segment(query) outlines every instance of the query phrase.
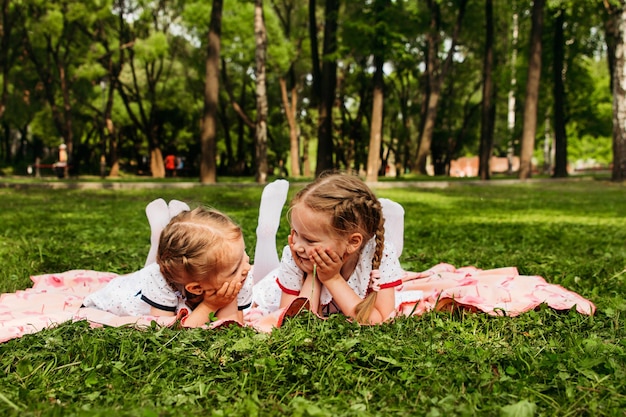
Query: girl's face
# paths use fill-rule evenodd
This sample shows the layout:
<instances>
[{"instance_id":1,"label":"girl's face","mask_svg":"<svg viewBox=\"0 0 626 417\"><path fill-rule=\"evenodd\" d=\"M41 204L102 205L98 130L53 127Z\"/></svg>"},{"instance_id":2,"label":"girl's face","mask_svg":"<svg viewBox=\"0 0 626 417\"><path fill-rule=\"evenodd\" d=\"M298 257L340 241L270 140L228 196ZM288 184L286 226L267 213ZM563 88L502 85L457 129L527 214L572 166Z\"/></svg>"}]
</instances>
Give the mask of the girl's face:
<instances>
[{"instance_id":1,"label":"girl's face","mask_svg":"<svg viewBox=\"0 0 626 417\"><path fill-rule=\"evenodd\" d=\"M250 259L246 253L243 238L236 241L226 243L225 254L222 264L224 266L213 279L202 281L201 286L204 291L216 291L220 289L225 282L239 282L243 283L251 270Z\"/></svg>"},{"instance_id":2,"label":"girl's face","mask_svg":"<svg viewBox=\"0 0 626 417\"><path fill-rule=\"evenodd\" d=\"M347 244L337 234L333 229L330 223L330 218L328 214L318 212L301 203L299 203L291 208L291 224L290 247L292 251L294 259L298 267L305 272L310 273L313 271L313 263L311 257L314 248L329 249L335 251L341 258L345 255Z\"/></svg>"}]
</instances>

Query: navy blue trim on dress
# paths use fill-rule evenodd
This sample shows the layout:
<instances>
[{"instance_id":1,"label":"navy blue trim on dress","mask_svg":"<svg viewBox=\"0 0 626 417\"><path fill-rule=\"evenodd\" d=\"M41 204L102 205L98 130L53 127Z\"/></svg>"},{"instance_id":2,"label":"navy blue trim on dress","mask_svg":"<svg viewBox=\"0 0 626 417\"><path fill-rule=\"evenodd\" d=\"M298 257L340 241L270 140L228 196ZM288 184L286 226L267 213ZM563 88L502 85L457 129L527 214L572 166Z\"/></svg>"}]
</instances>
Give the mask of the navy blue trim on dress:
<instances>
[{"instance_id":1,"label":"navy blue trim on dress","mask_svg":"<svg viewBox=\"0 0 626 417\"><path fill-rule=\"evenodd\" d=\"M241 311L250 307L252 303L248 303L247 305L242 306L238 306L238 310Z\"/></svg>"},{"instance_id":2,"label":"navy blue trim on dress","mask_svg":"<svg viewBox=\"0 0 626 417\"><path fill-rule=\"evenodd\" d=\"M147 298L142 294L141 296L141 300L145 302L151 306L157 309L170 312L175 312L176 310L176 306L165 306L157 303Z\"/></svg>"}]
</instances>

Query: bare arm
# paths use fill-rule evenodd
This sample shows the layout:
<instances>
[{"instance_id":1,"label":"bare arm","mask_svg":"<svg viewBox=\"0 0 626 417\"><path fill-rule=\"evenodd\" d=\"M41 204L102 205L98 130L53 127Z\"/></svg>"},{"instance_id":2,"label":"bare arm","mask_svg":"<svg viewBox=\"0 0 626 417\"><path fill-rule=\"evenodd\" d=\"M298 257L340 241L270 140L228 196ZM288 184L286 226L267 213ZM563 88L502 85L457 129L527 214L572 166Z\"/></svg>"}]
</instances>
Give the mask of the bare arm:
<instances>
[{"instance_id":1,"label":"bare arm","mask_svg":"<svg viewBox=\"0 0 626 417\"><path fill-rule=\"evenodd\" d=\"M234 320L243 325L243 313L239 310L237 300L236 298L234 301L218 310L216 314L217 318L221 320Z\"/></svg>"},{"instance_id":2,"label":"bare arm","mask_svg":"<svg viewBox=\"0 0 626 417\"><path fill-rule=\"evenodd\" d=\"M282 292L281 296L280 307L281 308L283 308L288 306L299 296Z\"/></svg>"},{"instance_id":3,"label":"bare arm","mask_svg":"<svg viewBox=\"0 0 626 417\"><path fill-rule=\"evenodd\" d=\"M150 315L153 316L163 317L170 316L174 316L176 312L163 310L157 308L151 305L150 310Z\"/></svg>"},{"instance_id":4,"label":"bare arm","mask_svg":"<svg viewBox=\"0 0 626 417\"><path fill-rule=\"evenodd\" d=\"M319 309L320 305L320 296L322 287L321 283L314 274L308 274L304 282L303 285L299 295L300 296L308 299L310 304L310 310L318 314L320 313Z\"/></svg>"}]
</instances>

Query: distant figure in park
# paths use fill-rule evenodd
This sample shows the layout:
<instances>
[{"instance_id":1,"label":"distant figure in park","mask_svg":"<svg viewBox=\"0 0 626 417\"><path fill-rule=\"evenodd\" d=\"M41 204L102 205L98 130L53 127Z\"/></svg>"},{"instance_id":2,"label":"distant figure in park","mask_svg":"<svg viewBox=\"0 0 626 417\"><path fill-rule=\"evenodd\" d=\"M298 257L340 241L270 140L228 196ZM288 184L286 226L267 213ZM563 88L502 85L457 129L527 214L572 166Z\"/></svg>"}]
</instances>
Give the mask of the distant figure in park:
<instances>
[{"instance_id":1,"label":"distant figure in park","mask_svg":"<svg viewBox=\"0 0 626 417\"><path fill-rule=\"evenodd\" d=\"M182 172L184 168L184 158L179 156L177 156L176 159L176 171L178 176L182 176Z\"/></svg>"},{"instance_id":2,"label":"distant figure in park","mask_svg":"<svg viewBox=\"0 0 626 417\"><path fill-rule=\"evenodd\" d=\"M170 220L168 205L161 198L149 204L146 211L151 221L166 225L159 234L159 226L152 229L159 237L156 253L156 261L133 273L116 277L103 288L87 296L82 306L96 308L121 316L177 316L184 327L200 327L210 322L213 314L219 319L234 320L243 324L243 309L250 306L252 294L252 281L251 268L246 251L241 228L226 215L216 210L200 207L193 210L182 210ZM185 207L184 203L179 202L177 208L170 204L170 209L177 210Z\"/></svg>"},{"instance_id":3,"label":"distant figure in park","mask_svg":"<svg viewBox=\"0 0 626 417\"><path fill-rule=\"evenodd\" d=\"M176 176L176 159L175 155L171 154L169 154L165 157L164 162L166 173L166 177L172 177Z\"/></svg>"},{"instance_id":4,"label":"distant figure in park","mask_svg":"<svg viewBox=\"0 0 626 417\"><path fill-rule=\"evenodd\" d=\"M67 167L68 156L67 149L67 145L63 143L59 146L58 161L54 165L55 170L58 178L64 178L66 173Z\"/></svg>"}]
</instances>

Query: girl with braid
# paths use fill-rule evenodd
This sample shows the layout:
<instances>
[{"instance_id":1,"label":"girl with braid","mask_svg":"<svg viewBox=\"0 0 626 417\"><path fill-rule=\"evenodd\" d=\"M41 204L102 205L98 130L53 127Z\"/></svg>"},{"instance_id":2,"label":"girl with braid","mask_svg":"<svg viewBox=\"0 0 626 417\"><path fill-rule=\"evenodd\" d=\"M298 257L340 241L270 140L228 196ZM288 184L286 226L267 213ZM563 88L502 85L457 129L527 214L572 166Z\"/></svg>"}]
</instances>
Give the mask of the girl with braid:
<instances>
[{"instance_id":1,"label":"girl with braid","mask_svg":"<svg viewBox=\"0 0 626 417\"><path fill-rule=\"evenodd\" d=\"M245 247L241 229L227 216L216 210L199 207L193 210L182 210L170 220L159 235L156 262L149 263L139 271L114 278L103 288L87 296L82 306L96 308L121 316L179 316L184 327L199 327L210 321L210 316L214 315L219 319L229 319L243 323L243 309L249 307L252 295L252 277L249 273L251 269Z\"/></svg>"},{"instance_id":2,"label":"girl with braid","mask_svg":"<svg viewBox=\"0 0 626 417\"><path fill-rule=\"evenodd\" d=\"M323 175L297 193L291 202L289 212L291 232L283 252L280 266L276 273L275 279L282 292L279 306L286 307L297 297L305 297L309 299L312 311L324 315L339 312L364 324L380 323L389 318L395 310L395 287L401 285L404 273L393 245L385 243L384 222L381 203L361 179L352 175L332 173Z\"/></svg>"}]
</instances>

